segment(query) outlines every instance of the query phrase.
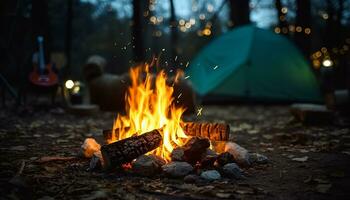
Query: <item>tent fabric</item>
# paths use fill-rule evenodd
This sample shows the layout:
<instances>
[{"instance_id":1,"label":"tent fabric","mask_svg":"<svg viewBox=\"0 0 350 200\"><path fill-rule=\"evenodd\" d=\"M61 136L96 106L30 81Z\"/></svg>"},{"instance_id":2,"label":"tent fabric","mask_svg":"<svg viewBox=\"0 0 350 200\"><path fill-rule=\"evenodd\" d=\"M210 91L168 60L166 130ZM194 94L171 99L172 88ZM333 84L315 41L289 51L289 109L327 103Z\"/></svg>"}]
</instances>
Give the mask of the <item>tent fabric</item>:
<instances>
[{"instance_id":1,"label":"tent fabric","mask_svg":"<svg viewBox=\"0 0 350 200\"><path fill-rule=\"evenodd\" d=\"M193 85L195 91L201 96L210 95L214 95L261 100L296 101L321 102L321 97L318 83L309 65L297 48L286 38L270 31L258 28L252 25L247 25L228 32L217 38L208 45L202 49L191 63L186 72Z\"/></svg>"}]
</instances>

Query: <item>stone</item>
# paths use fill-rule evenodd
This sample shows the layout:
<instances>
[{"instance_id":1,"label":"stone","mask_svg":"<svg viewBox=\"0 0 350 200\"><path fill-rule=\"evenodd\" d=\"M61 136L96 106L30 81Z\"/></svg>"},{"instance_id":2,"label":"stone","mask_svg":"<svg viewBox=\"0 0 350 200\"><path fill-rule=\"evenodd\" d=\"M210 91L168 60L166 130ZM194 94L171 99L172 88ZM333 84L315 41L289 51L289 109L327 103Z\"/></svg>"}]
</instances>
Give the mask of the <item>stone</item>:
<instances>
[{"instance_id":1,"label":"stone","mask_svg":"<svg viewBox=\"0 0 350 200\"><path fill-rule=\"evenodd\" d=\"M153 176L160 172L161 170L161 166L165 164L165 161L160 158L160 157L153 155L143 155L139 157L133 162L132 163L132 170L136 173L143 176Z\"/></svg>"},{"instance_id":2,"label":"stone","mask_svg":"<svg viewBox=\"0 0 350 200\"><path fill-rule=\"evenodd\" d=\"M200 176L202 178L206 180L212 181L221 179L221 176L219 172L215 170L209 170L207 171L203 171Z\"/></svg>"},{"instance_id":3,"label":"stone","mask_svg":"<svg viewBox=\"0 0 350 200\"><path fill-rule=\"evenodd\" d=\"M221 153L218 157L217 162L220 166L223 166L227 164L228 163L233 163L235 161L234 157L231 153L227 152L223 152L225 153Z\"/></svg>"},{"instance_id":4,"label":"stone","mask_svg":"<svg viewBox=\"0 0 350 200\"><path fill-rule=\"evenodd\" d=\"M257 153L250 153L249 156L249 160L252 165L253 163L260 164L265 164L269 162L269 159L265 156L261 154Z\"/></svg>"},{"instance_id":5,"label":"stone","mask_svg":"<svg viewBox=\"0 0 350 200\"><path fill-rule=\"evenodd\" d=\"M98 151L94 153L90 161L88 171L93 171L93 170L102 168L104 165L103 157L102 156L101 151Z\"/></svg>"},{"instance_id":6,"label":"stone","mask_svg":"<svg viewBox=\"0 0 350 200\"><path fill-rule=\"evenodd\" d=\"M95 139L91 138L86 138L82 146L81 147L81 152L84 157L88 158L92 158L94 153L100 151L101 145L97 143Z\"/></svg>"},{"instance_id":7,"label":"stone","mask_svg":"<svg viewBox=\"0 0 350 200\"><path fill-rule=\"evenodd\" d=\"M291 105L290 110L291 113L297 120L307 124L328 124L334 121L334 117L335 113L324 105L312 104L295 104Z\"/></svg>"},{"instance_id":8,"label":"stone","mask_svg":"<svg viewBox=\"0 0 350 200\"><path fill-rule=\"evenodd\" d=\"M187 183L193 183L197 182L200 178L200 176L194 174L190 174L184 177L184 182Z\"/></svg>"},{"instance_id":9,"label":"stone","mask_svg":"<svg viewBox=\"0 0 350 200\"><path fill-rule=\"evenodd\" d=\"M85 198L82 198L82 200L92 200L105 199L109 199L108 193L106 191L102 190L97 190L99 191L94 191L93 193L89 195Z\"/></svg>"},{"instance_id":10,"label":"stone","mask_svg":"<svg viewBox=\"0 0 350 200\"><path fill-rule=\"evenodd\" d=\"M174 177L183 177L190 173L193 169L192 165L186 162L173 161L171 162L166 164L162 166L162 170L165 171L163 172L169 176Z\"/></svg>"},{"instance_id":11,"label":"stone","mask_svg":"<svg viewBox=\"0 0 350 200\"><path fill-rule=\"evenodd\" d=\"M180 147L176 147L178 148L173 149L173 151L172 151L170 156L172 161L184 161L184 148Z\"/></svg>"},{"instance_id":12,"label":"stone","mask_svg":"<svg viewBox=\"0 0 350 200\"><path fill-rule=\"evenodd\" d=\"M230 178L241 179L243 176L242 171L236 163L227 163L229 164L225 164L222 169L225 176L229 177Z\"/></svg>"},{"instance_id":13,"label":"stone","mask_svg":"<svg viewBox=\"0 0 350 200\"><path fill-rule=\"evenodd\" d=\"M233 142L227 142L225 146L225 152L228 152L234 156L235 162L242 166L250 166L251 164L249 160L249 155L248 150L247 150L239 145Z\"/></svg>"},{"instance_id":14,"label":"stone","mask_svg":"<svg viewBox=\"0 0 350 200\"><path fill-rule=\"evenodd\" d=\"M203 154L201 160L201 162L200 163L202 168L205 168L214 166L215 161L216 161L218 156L216 152L210 149L206 149L206 150Z\"/></svg>"},{"instance_id":15,"label":"stone","mask_svg":"<svg viewBox=\"0 0 350 200\"><path fill-rule=\"evenodd\" d=\"M210 143L209 139L205 138L197 137L193 137L183 146L184 150L184 157L186 162L188 162L192 164L196 164L196 162L201 160L201 157L210 145Z\"/></svg>"}]
</instances>

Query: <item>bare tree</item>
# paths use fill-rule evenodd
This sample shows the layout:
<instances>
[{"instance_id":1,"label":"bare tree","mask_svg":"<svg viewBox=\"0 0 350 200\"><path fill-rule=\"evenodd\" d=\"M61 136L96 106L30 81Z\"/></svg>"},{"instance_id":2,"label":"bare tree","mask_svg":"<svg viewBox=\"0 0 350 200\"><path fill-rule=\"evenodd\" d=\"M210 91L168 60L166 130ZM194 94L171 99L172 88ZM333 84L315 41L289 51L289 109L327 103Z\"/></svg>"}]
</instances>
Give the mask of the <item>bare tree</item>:
<instances>
[{"instance_id":1,"label":"bare tree","mask_svg":"<svg viewBox=\"0 0 350 200\"><path fill-rule=\"evenodd\" d=\"M171 12L170 19L171 37L171 54L174 65L175 67L177 64L176 60L175 58L177 54L176 47L177 49L177 42L178 38L177 31L177 23L175 9L174 5L174 1L172 0L170 0L170 14Z\"/></svg>"},{"instance_id":2,"label":"bare tree","mask_svg":"<svg viewBox=\"0 0 350 200\"><path fill-rule=\"evenodd\" d=\"M250 17L249 0L229 0L230 6L230 19L232 22L234 26L239 26L247 24L251 23L250 22Z\"/></svg>"},{"instance_id":3,"label":"bare tree","mask_svg":"<svg viewBox=\"0 0 350 200\"><path fill-rule=\"evenodd\" d=\"M296 0L297 7L296 16L296 26L300 26L303 28L304 32L295 32L294 38L296 43L300 48L306 57L310 56L311 44L311 34L307 31L310 30L311 32L311 1L309 0Z\"/></svg>"},{"instance_id":4,"label":"bare tree","mask_svg":"<svg viewBox=\"0 0 350 200\"><path fill-rule=\"evenodd\" d=\"M138 0L133 0L133 15L132 20L133 18L132 35L133 36L132 39L133 47L134 61L138 62L143 60L144 58L144 46L142 37L144 36L142 34L143 22L142 1Z\"/></svg>"}]
</instances>

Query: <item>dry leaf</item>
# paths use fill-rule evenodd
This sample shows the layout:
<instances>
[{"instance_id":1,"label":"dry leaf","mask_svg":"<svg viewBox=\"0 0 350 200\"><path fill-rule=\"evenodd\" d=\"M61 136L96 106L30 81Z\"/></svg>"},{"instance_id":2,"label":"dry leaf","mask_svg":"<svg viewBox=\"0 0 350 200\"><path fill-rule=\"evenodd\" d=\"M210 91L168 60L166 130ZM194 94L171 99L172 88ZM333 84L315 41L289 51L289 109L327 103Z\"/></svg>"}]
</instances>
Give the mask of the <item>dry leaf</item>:
<instances>
[{"instance_id":1,"label":"dry leaf","mask_svg":"<svg viewBox=\"0 0 350 200\"><path fill-rule=\"evenodd\" d=\"M332 186L332 184L318 184L316 187L316 191L320 193L324 193L323 194L328 192Z\"/></svg>"},{"instance_id":2,"label":"dry leaf","mask_svg":"<svg viewBox=\"0 0 350 200\"><path fill-rule=\"evenodd\" d=\"M308 160L308 156L303 156L305 157L293 158L292 159L293 161L304 162Z\"/></svg>"}]
</instances>

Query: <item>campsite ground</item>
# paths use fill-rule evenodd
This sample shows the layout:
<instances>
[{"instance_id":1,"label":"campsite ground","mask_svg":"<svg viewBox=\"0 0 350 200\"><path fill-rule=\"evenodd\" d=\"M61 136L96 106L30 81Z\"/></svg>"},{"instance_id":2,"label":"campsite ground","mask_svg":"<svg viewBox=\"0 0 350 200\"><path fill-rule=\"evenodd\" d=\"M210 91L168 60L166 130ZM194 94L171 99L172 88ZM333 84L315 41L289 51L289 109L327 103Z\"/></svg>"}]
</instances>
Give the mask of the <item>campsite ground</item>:
<instances>
[{"instance_id":1,"label":"campsite ground","mask_svg":"<svg viewBox=\"0 0 350 200\"><path fill-rule=\"evenodd\" d=\"M246 106L203 106L202 116L193 116L188 118L197 120L226 122L230 124L232 132L231 139L252 152L259 152L269 157L270 163L263 165L258 165L244 169L247 176L246 180L234 180L224 179L220 181L210 183L186 184L183 180L169 179L161 175L150 178L139 177L128 173L106 174L102 172L86 172L88 160L75 158L71 160L61 161L37 162L39 158L46 156L75 156L84 138L91 136L98 136L102 129L110 128L114 115L110 113L103 113L90 117L83 117L71 115L56 109L15 112L8 109L1 109L0 114L0 161L1 199L24 199L45 197L45 199L155 199L218 199L222 198L255 199L350 199L350 191L348 187L350 183L350 134L348 128L337 125L328 125L306 126L294 121L288 110L287 106ZM16 176L22 164L24 170ZM8 182L12 178L11 184Z\"/></svg>"}]
</instances>

